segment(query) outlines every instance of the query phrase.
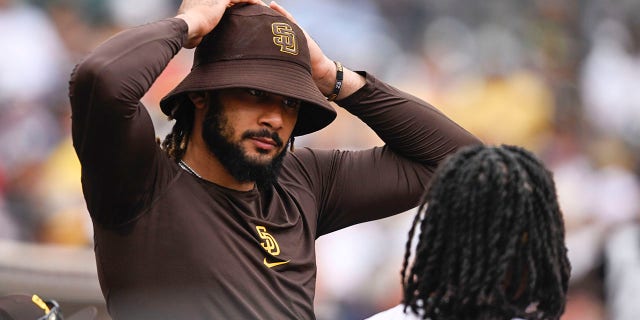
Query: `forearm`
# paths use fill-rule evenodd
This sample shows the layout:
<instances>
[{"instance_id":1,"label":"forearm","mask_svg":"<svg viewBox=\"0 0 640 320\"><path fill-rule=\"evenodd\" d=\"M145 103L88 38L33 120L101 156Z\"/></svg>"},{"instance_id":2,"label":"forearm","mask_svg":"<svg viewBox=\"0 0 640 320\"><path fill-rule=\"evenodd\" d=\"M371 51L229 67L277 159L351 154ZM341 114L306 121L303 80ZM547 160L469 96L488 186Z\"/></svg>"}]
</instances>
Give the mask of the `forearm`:
<instances>
[{"instance_id":1,"label":"forearm","mask_svg":"<svg viewBox=\"0 0 640 320\"><path fill-rule=\"evenodd\" d=\"M378 80L370 75L366 75L366 85L354 93L339 102L340 106L357 116L373 129L390 148L399 154L410 159L435 168L447 155L466 145L481 143L478 139L447 117L434 107L419 99L396 89Z\"/></svg>"},{"instance_id":2,"label":"forearm","mask_svg":"<svg viewBox=\"0 0 640 320\"><path fill-rule=\"evenodd\" d=\"M315 163L327 164L322 177L329 177L321 183L323 189L317 192L328 196L321 199L322 215L319 225L320 234L333 231L354 224L382 218L408 210L418 205L433 173L442 160L463 146L482 143L479 140L427 103L380 82L370 75L366 75L367 84L348 97L337 103L360 118L378 134L386 144L384 147L354 152L335 151L325 159L320 159Z\"/></svg>"}]
</instances>

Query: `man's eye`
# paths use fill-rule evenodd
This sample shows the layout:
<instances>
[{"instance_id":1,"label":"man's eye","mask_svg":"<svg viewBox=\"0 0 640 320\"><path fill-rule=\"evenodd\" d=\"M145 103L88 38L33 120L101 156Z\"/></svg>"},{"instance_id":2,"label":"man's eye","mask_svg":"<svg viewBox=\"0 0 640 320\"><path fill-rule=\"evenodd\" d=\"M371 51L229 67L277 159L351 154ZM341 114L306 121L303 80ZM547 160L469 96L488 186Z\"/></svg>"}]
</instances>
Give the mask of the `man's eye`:
<instances>
[{"instance_id":1,"label":"man's eye","mask_svg":"<svg viewBox=\"0 0 640 320\"><path fill-rule=\"evenodd\" d=\"M266 92L261 90L255 89L249 89L247 90L250 95L258 97L262 97L266 96Z\"/></svg>"},{"instance_id":2,"label":"man's eye","mask_svg":"<svg viewBox=\"0 0 640 320\"><path fill-rule=\"evenodd\" d=\"M296 109L300 107L301 103L301 101L297 99L291 98L284 98L282 104L283 102L283 105L289 108L293 108Z\"/></svg>"}]
</instances>

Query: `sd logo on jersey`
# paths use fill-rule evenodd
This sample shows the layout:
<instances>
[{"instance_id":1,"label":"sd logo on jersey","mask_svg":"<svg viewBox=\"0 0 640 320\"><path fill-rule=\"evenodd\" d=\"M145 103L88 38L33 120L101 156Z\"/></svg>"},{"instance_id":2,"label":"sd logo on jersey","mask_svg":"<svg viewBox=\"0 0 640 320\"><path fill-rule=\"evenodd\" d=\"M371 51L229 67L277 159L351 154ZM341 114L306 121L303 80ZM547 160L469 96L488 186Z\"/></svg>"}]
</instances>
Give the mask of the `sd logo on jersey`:
<instances>
[{"instance_id":1,"label":"sd logo on jersey","mask_svg":"<svg viewBox=\"0 0 640 320\"><path fill-rule=\"evenodd\" d=\"M264 240L261 244L262 248L268 253L272 256L277 257L280 253L280 249L278 244L274 237L270 234L269 234L264 226L255 226L259 237ZM270 268L288 263L290 260L285 261L269 262L265 256L263 261L264 265Z\"/></svg>"}]
</instances>

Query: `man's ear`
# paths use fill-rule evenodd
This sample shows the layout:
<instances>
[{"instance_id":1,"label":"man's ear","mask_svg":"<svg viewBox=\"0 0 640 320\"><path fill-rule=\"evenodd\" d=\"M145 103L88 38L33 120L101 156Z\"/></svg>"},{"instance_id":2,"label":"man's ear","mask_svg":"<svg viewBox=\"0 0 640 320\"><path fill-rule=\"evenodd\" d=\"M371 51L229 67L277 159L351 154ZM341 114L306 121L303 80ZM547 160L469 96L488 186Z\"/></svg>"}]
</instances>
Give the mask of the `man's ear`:
<instances>
[{"instance_id":1,"label":"man's ear","mask_svg":"<svg viewBox=\"0 0 640 320\"><path fill-rule=\"evenodd\" d=\"M193 104L197 109L204 109L206 105L206 96L205 92L201 91L196 91L194 92L188 92L187 94L189 98Z\"/></svg>"}]
</instances>

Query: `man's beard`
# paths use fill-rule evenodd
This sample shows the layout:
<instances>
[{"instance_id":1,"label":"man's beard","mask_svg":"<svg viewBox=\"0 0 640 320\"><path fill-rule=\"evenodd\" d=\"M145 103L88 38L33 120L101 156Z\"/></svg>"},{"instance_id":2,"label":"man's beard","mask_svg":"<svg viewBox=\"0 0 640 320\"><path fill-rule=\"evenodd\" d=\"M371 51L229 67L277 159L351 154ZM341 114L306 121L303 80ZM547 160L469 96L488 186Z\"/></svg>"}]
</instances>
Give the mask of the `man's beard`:
<instances>
[{"instance_id":1,"label":"man's beard","mask_svg":"<svg viewBox=\"0 0 640 320\"><path fill-rule=\"evenodd\" d=\"M202 136L209 149L216 157L228 172L239 182L255 182L259 189L263 189L275 182L278 173L281 167L289 141L286 145L272 160L267 163L259 163L257 160L249 158L241 144L241 141L247 139L254 137L267 137L272 139L280 149L284 143L277 133L273 133L266 129L256 131L252 130L244 131L239 142L232 142L231 140L234 134L234 128L230 127L216 96L214 94L209 100L209 108L206 113L203 123Z\"/></svg>"}]
</instances>

